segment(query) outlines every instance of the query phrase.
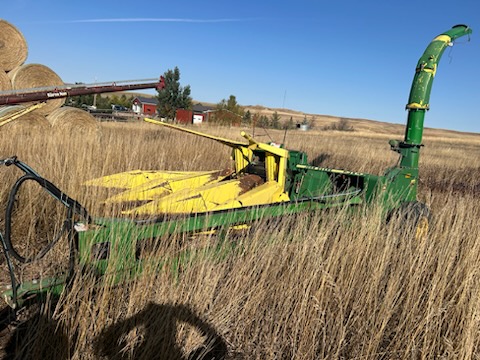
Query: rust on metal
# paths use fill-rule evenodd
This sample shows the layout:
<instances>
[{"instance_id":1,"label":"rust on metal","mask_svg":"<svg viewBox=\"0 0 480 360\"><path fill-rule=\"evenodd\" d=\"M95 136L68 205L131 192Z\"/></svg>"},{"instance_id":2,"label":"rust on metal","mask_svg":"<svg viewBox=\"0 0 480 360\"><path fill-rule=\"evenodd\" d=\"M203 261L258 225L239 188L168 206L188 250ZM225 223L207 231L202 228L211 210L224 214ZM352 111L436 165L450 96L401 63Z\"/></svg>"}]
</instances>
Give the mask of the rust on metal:
<instances>
[{"instance_id":1,"label":"rust on metal","mask_svg":"<svg viewBox=\"0 0 480 360\"><path fill-rule=\"evenodd\" d=\"M249 174L244 176L239 179L239 185L242 190L241 191L239 195L240 195L260 185L264 182L262 178L260 176L253 174Z\"/></svg>"},{"instance_id":2,"label":"rust on metal","mask_svg":"<svg viewBox=\"0 0 480 360\"><path fill-rule=\"evenodd\" d=\"M220 177L226 177L234 174L234 169L226 168L228 169L223 169L215 172L211 174L211 180L214 180Z\"/></svg>"}]
</instances>

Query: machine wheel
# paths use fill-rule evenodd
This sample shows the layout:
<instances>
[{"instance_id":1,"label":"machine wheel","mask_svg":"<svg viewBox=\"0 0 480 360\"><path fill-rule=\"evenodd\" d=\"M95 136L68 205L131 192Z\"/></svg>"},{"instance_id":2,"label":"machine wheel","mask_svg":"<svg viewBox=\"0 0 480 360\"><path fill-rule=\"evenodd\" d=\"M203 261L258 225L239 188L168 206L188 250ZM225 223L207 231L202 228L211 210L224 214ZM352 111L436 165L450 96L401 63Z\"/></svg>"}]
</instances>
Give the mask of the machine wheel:
<instances>
[{"instance_id":1,"label":"machine wheel","mask_svg":"<svg viewBox=\"0 0 480 360\"><path fill-rule=\"evenodd\" d=\"M389 217L389 220L396 218L400 221L401 230L413 230L413 238L416 240L421 240L426 238L430 229L431 217L431 213L426 204L416 201L402 203L398 209L395 209Z\"/></svg>"}]
</instances>

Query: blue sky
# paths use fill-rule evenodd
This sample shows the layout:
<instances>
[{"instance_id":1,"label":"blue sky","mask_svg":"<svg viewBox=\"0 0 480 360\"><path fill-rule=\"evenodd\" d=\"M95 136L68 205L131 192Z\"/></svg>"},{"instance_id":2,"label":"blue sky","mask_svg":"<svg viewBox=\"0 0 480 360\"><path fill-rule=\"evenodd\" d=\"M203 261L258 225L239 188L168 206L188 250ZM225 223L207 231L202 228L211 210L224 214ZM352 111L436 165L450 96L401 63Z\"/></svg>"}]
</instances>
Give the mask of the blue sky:
<instances>
[{"instance_id":1,"label":"blue sky","mask_svg":"<svg viewBox=\"0 0 480 360\"><path fill-rule=\"evenodd\" d=\"M474 30L469 42L464 36L454 46L446 50L438 69L430 101L431 108L426 117L426 126L480 133L480 0L419 2L410 0L278 1L246 0L166 1L145 0L138 2L118 0L81 1L11 0L2 4L2 17L19 28L27 40L29 51L27 63L41 63L51 68L66 82L87 82L153 78L176 66L180 68L182 85L191 85L193 99L216 103L234 94L240 104L287 108L311 113L370 119L404 124L406 120L405 108L416 63L430 41L437 35L457 24L467 24Z\"/></svg>"}]
</instances>

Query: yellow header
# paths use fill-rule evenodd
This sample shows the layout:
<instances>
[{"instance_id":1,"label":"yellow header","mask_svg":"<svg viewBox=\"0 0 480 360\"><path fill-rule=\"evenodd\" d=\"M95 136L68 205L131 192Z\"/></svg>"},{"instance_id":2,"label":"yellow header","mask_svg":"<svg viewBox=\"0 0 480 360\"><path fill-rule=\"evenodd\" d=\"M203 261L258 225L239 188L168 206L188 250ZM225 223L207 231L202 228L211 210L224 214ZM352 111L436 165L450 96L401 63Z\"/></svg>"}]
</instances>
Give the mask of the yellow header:
<instances>
[{"instance_id":1,"label":"yellow header","mask_svg":"<svg viewBox=\"0 0 480 360\"><path fill-rule=\"evenodd\" d=\"M241 135L248 140L250 144L249 148L253 149L257 148L273 154L284 158L288 158L289 154L288 150L272 145L269 144L256 141L254 138L245 132L243 131L242 130Z\"/></svg>"},{"instance_id":2,"label":"yellow header","mask_svg":"<svg viewBox=\"0 0 480 360\"><path fill-rule=\"evenodd\" d=\"M154 124L163 126L171 128L180 131L188 133L206 138L216 141L233 148L236 148L240 146L247 147L248 145L243 143L210 135L199 132L193 130L178 126L152 119L148 118L144 118L144 121Z\"/></svg>"}]
</instances>

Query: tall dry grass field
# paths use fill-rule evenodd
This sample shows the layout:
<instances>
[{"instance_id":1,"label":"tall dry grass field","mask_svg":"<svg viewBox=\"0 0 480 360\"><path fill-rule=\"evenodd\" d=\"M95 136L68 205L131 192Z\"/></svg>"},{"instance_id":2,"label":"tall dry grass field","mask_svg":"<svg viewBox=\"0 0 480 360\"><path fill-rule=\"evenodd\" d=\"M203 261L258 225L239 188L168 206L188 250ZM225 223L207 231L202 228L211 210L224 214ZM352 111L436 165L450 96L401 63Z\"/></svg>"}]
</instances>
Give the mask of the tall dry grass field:
<instances>
[{"instance_id":1,"label":"tall dry grass field","mask_svg":"<svg viewBox=\"0 0 480 360\"><path fill-rule=\"evenodd\" d=\"M383 224L378 207L363 208L355 214L342 210L288 217L276 222L260 222L248 233L227 237L226 243L207 235L194 239L176 236L160 240L153 258L170 259L183 250L190 249L190 256L178 267L150 265L139 279L116 286L96 286L92 274L78 275L70 290L54 301L49 299L19 313L19 322L2 330L3 357L24 359L185 359L189 358L274 359L285 358L308 359L473 359L480 358L480 189L480 136L445 138L425 136L421 159L420 199L429 205L434 215L431 231L427 238L415 241L408 230L395 223ZM104 123L98 132L87 134L46 131L42 133L0 129L0 157L16 155L89 209L93 216L113 216L99 204L100 191L82 186L87 179L134 169L205 170L230 167L229 149L214 142L146 124L120 124ZM286 139L287 147L308 152L310 161L318 165L379 174L397 161L397 156L389 150L388 138L403 138L403 133L389 135L361 132L319 132L289 132ZM16 245L24 252L33 255L43 233L58 231L64 214L37 186L24 188L14 224ZM52 275L66 266L68 246L62 241L41 263L28 266L14 265L21 280ZM21 173L16 168L0 168L2 179L0 197L3 210L11 185ZM239 140L239 129L215 128L203 128L208 133ZM263 141L270 140L263 130L256 129L256 137ZM277 142L283 139L284 133L271 131L269 135ZM221 256L208 255L213 243ZM8 279L3 261L1 278Z\"/></svg>"}]
</instances>

